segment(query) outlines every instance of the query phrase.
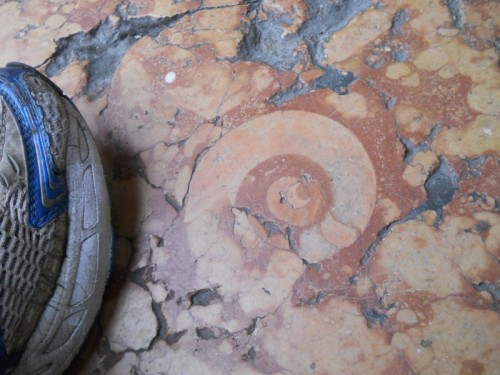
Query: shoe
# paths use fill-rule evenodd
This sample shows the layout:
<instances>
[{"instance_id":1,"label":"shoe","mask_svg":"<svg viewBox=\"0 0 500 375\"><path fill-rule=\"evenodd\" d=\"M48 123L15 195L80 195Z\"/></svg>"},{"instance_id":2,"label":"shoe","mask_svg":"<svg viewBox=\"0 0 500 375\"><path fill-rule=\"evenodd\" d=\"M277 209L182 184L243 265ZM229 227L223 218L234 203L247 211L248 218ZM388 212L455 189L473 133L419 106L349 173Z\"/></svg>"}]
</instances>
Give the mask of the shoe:
<instances>
[{"instance_id":1,"label":"shoe","mask_svg":"<svg viewBox=\"0 0 500 375\"><path fill-rule=\"evenodd\" d=\"M100 306L110 266L111 246L111 230L108 195L102 166L91 134L78 110L56 85L32 68L17 62L0 69L0 350L0 374L60 374L67 368L78 351L93 323Z\"/></svg>"}]
</instances>

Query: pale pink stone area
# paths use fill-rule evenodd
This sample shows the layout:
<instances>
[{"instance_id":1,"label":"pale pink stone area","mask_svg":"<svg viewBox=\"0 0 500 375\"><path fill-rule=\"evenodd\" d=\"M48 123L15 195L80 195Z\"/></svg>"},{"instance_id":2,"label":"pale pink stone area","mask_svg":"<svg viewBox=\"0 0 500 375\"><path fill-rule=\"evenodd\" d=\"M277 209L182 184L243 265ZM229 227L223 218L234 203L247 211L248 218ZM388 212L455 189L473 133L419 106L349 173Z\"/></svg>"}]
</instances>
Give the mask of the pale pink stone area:
<instances>
[{"instance_id":1,"label":"pale pink stone area","mask_svg":"<svg viewBox=\"0 0 500 375\"><path fill-rule=\"evenodd\" d=\"M138 1L68 0L63 2L26 0L0 2L1 65L16 59L43 69L49 67L63 38L79 32L97 40L105 35L120 36L106 45L88 49L86 57L75 55L52 79L73 99L87 120L101 152L109 184L116 241L115 260L101 314L84 347L67 374L424 374L497 375L500 367L500 212L500 77L499 62L500 4L492 0L457 1L463 28L457 28L444 0L377 0L332 33L306 23L315 17L310 0L238 2L231 0L189 1L145 0ZM353 73L358 78L349 85L349 94L317 81L330 68ZM92 63L108 53L117 57L97 66L102 70L111 68L98 95L86 85L103 71L93 70ZM253 22L280 19L271 41L265 29L252 30ZM249 58L244 52L259 40L265 44ZM407 21L395 26L395 13L406 9ZM316 42L322 45L324 55L310 56ZM139 23L153 20L162 26L141 28ZM448 173L436 177L439 165L447 165ZM290 54L276 46L289 46L298 41ZM331 11L321 25L338 15ZM315 1L326 7L335 1Z\"/></svg>"}]
</instances>

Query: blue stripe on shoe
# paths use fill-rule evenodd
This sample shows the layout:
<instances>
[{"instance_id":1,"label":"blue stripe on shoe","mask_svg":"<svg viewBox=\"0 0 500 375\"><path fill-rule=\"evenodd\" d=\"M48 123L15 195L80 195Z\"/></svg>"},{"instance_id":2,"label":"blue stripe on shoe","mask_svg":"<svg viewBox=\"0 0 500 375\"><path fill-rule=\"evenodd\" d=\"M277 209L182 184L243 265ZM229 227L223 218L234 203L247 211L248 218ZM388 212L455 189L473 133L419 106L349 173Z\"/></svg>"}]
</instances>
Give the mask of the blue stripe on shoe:
<instances>
[{"instance_id":1,"label":"blue stripe on shoe","mask_svg":"<svg viewBox=\"0 0 500 375\"><path fill-rule=\"evenodd\" d=\"M40 228L58 216L67 209L68 197L66 184L65 173L57 168L50 152L50 139L45 129L43 112L33 98L29 87L24 78L25 74L38 74L34 69L20 65L11 65L0 70L0 93L12 112L19 127L24 146L28 169L29 209L29 224L35 228Z\"/></svg>"}]
</instances>

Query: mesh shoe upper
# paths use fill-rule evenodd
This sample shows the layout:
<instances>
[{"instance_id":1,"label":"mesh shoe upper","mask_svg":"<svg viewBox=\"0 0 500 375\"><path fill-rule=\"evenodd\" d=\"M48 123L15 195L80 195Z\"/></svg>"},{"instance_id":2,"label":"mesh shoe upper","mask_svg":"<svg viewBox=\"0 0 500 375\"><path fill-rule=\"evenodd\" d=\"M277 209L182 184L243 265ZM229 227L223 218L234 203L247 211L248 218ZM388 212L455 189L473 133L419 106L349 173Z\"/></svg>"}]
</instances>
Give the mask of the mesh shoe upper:
<instances>
[{"instance_id":1,"label":"mesh shoe upper","mask_svg":"<svg viewBox=\"0 0 500 375\"><path fill-rule=\"evenodd\" d=\"M0 70L0 286L0 330L6 352L14 360L22 351L34 329L47 302L54 290L64 255L67 225L65 176L66 130L67 126L65 110L55 89L41 78L24 69L12 67Z\"/></svg>"}]
</instances>

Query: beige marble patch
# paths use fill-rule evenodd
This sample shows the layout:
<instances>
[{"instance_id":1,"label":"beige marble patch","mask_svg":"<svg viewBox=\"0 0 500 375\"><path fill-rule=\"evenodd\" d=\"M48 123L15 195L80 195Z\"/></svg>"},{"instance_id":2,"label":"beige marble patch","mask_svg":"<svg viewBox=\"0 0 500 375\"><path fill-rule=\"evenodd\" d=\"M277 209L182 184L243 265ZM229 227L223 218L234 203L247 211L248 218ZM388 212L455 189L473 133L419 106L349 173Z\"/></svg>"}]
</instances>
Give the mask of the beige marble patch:
<instances>
[{"instance_id":1,"label":"beige marble patch","mask_svg":"<svg viewBox=\"0 0 500 375\"><path fill-rule=\"evenodd\" d=\"M403 173L403 179L411 186L417 187L418 186L423 186L430 172L434 170L439 163L439 161L435 153L431 151L426 151L422 152L418 152L409 163L406 167Z\"/></svg>"},{"instance_id":2,"label":"beige marble patch","mask_svg":"<svg viewBox=\"0 0 500 375\"><path fill-rule=\"evenodd\" d=\"M412 133L418 133L429 134L432 127L432 120L428 118L424 115L422 110L407 104L396 104L395 109L396 116L398 123L402 128L405 132Z\"/></svg>"},{"instance_id":3,"label":"beige marble patch","mask_svg":"<svg viewBox=\"0 0 500 375\"><path fill-rule=\"evenodd\" d=\"M32 65L37 65L43 62L51 56L55 50L55 40L66 35L77 32L81 30L81 26L68 20L63 16L57 13L57 7L47 1L43 1L43 4L37 4L34 0L21 3L15 2L8 2L0 5L0 23L2 26L0 33L0 39L2 42L2 53L0 57L0 65L3 66L7 63L13 61L20 61ZM11 21L16 19L16 23Z\"/></svg>"},{"instance_id":4,"label":"beige marble patch","mask_svg":"<svg viewBox=\"0 0 500 375\"><path fill-rule=\"evenodd\" d=\"M401 211L397 204L390 199L388 198L383 198L378 200L377 201L377 206L382 208L383 212L383 216L385 224L389 224L389 223L398 219L401 215Z\"/></svg>"},{"instance_id":5,"label":"beige marble patch","mask_svg":"<svg viewBox=\"0 0 500 375\"><path fill-rule=\"evenodd\" d=\"M165 300L168 294L168 292L162 285L149 282L147 285L153 299L156 303L159 303Z\"/></svg>"},{"instance_id":6,"label":"beige marble patch","mask_svg":"<svg viewBox=\"0 0 500 375\"><path fill-rule=\"evenodd\" d=\"M409 65L405 63L394 63L392 64L387 66L385 74L387 78L394 80L397 80L405 76L407 76L411 73L411 69Z\"/></svg>"},{"instance_id":7,"label":"beige marble patch","mask_svg":"<svg viewBox=\"0 0 500 375\"><path fill-rule=\"evenodd\" d=\"M326 62L332 64L346 60L364 46L378 38L382 34L389 30L391 25L391 16L389 12L375 10L373 7L356 17L344 28L333 34L329 40L325 45Z\"/></svg>"},{"instance_id":8,"label":"beige marble patch","mask_svg":"<svg viewBox=\"0 0 500 375\"><path fill-rule=\"evenodd\" d=\"M436 71L448 64L459 59L460 57L460 52L464 47L456 41L445 41L442 43L432 45L416 57L413 62L418 69L430 71Z\"/></svg>"},{"instance_id":9,"label":"beige marble patch","mask_svg":"<svg viewBox=\"0 0 500 375\"><path fill-rule=\"evenodd\" d=\"M373 277L378 284L386 286L389 293L396 293L405 288L404 283L395 283L391 280L395 274L408 285L411 291L422 292L441 297L462 292L464 287L461 277L455 266L448 257L449 249L445 242L439 236L435 229L423 223L410 221L394 227L391 234L382 242L378 249L374 267Z\"/></svg>"},{"instance_id":10,"label":"beige marble patch","mask_svg":"<svg viewBox=\"0 0 500 375\"><path fill-rule=\"evenodd\" d=\"M437 152L447 155L464 158L487 154L497 155L500 151L500 120L494 116L479 115L473 122L461 128L445 128L440 131L435 141L435 147Z\"/></svg>"},{"instance_id":11,"label":"beige marble patch","mask_svg":"<svg viewBox=\"0 0 500 375\"><path fill-rule=\"evenodd\" d=\"M233 80L225 96L220 108L220 113L224 121L224 125L231 128L240 124L228 119L224 115L232 110L236 109L242 112L259 110L263 110L264 104L257 98L270 96L278 90L279 86L272 69L261 64L255 64L244 62L235 66L234 71Z\"/></svg>"},{"instance_id":12,"label":"beige marble patch","mask_svg":"<svg viewBox=\"0 0 500 375\"><path fill-rule=\"evenodd\" d=\"M136 1L130 2L135 10L133 17L142 17L146 16L163 17L169 17L198 8L201 4L201 1L196 0L180 1L170 2L172 1L156 0L151 0L147 1Z\"/></svg>"},{"instance_id":13,"label":"beige marble patch","mask_svg":"<svg viewBox=\"0 0 500 375\"><path fill-rule=\"evenodd\" d=\"M63 90L64 94L72 98L83 91L83 89L86 84L87 76L83 66L74 64L69 66L62 72L53 78L53 81ZM82 110L80 107L86 107L84 106L79 106L79 109Z\"/></svg>"},{"instance_id":14,"label":"beige marble patch","mask_svg":"<svg viewBox=\"0 0 500 375\"><path fill-rule=\"evenodd\" d=\"M413 370L423 375L440 373L447 374L460 374L465 361L476 361L480 370L474 373L494 374L498 368L500 327L498 323L498 316L494 311L480 310L475 310L465 307L452 298L448 298L432 304L433 317L431 321L422 328L411 328L405 333L396 333L390 343L397 348L404 351L406 357L409 361ZM491 355L496 356L498 360L491 360Z\"/></svg>"},{"instance_id":15,"label":"beige marble patch","mask_svg":"<svg viewBox=\"0 0 500 375\"><path fill-rule=\"evenodd\" d=\"M420 77L418 73L419 72L414 72L414 73L407 77L402 78L401 81L402 85L409 87L418 87L420 84Z\"/></svg>"},{"instance_id":16,"label":"beige marble patch","mask_svg":"<svg viewBox=\"0 0 500 375\"><path fill-rule=\"evenodd\" d=\"M355 118L362 118L367 117L368 113L367 107L368 107L366 100L364 96L356 92L352 92L348 95L339 95L335 93L330 94L325 97L325 102L331 105L348 119Z\"/></svg>"},{"instance_id":17,"label":"beige marble patch","mask_svg":"<svg viewBox=\"0 0 500 375\"><path fill-rule=\"evenodd\" d=\"M464 217L452 217L447 219L443 225L442 230L447 241L449 250L447 256L458 268L461 274L465 276L470 281L477 283L483 280L485 272L491 265L491 259L485 248L481 235L470 230L475 227L476 221L472 219Z\"/></svg>"},{"instance_id":18,"label":"beige marble patch","mask_svg":"<svg viewBox=\"0 0 500 375\"><path fill-rule=\"evenodd\" d=\"M165 213L169 211L168 205L165 200L161 190L154 188L146 182L143 178L138 177L134 177L129 179L118 179L113 182L111 189L113 196L123 202L126 201L130 203L126 206L122 205L117 205L112 208L114 219L116 233L126 237L132 234L136 234L141 230L141 226L146 224L146 220L150 222L155 218L153 214L161 212ZM165 227L170 224L165 221L158 232L149 234L161 234Z\"/></svg>"},{"instance_id":19,"label":"beige marble patch","mask_svg":"<svg viewBox=\"0 0 500 375\"><path fill-rule=\"evenodd\" d=\"M357 307L350 303L339 299L333 299L320 309L313 306L295 307L286 304L275 314L266 319L266 328L263 332L263 340L262 345L273 362L286 373L308 374L323 373L341 374L352 373L378 374L383 373L394 365L398 356L396 350L388 345L382 331L368 328L365 321Z\"/></svg>"},{"instance_id":20,"label":"beige marble patch","mask_svg":"<svg viewBox=\"0 0 500 375\"><path fill-rule=\"evenodd\" d=\"M164 341L158 341L150 351L142 353L140 357L139 371L146 374L161 374L166 372L170 374L210 375L231 374L254 375L259 374L248 365L243 362L236 363L229 360L228 356L220 351L207 349L205 353L197 349L194 343L185 348L174 348L168 347Z\"/></svg>"},{"instance_id":21,"label":"beige marble patch","mask_svg":"<svg viewBox=\"0 0 500 375\"><path fill-rule=\"evenodd\" d=\"M500 111L499 107L500 99L500 84L494 84L493 87L484 85L479 85L472 88L468 95L468 102L471 107L475 110L484 114L492 115L493 116L497 116L496 125L499 123L498 116L500 116Z\"/></svg>"},{"instance_id":22,"label":"beige marble patch","mask_svg":"<svg viewBox=\"0 0 500 375\"><path fill-rule=\"evenodd\" d=\"M228 7L201 12L190 19L193 25L193 39L190 43L213 43L213 47L215 51L216 56L223 58L225 57L229 58L237 55L237 46L243 36L240 30L240 23L241 17L244 11L243 7L233 6L235 7Z\"/></svg>"},{"instance_id":23,"label":"beige marble patch","mask_svg":"<svg viewBox=\"0 0 500 375\"><path fill-rule=\"evenodd\" d=\"M407 324L416 324L418 321L417 315L411 310L407 309L403 309L403 310L398 311L396 318L397 321L400 322Z\"/></svg>"},{"instance_id":24,"label":"beige marble patch","mask_svg":"<svg viewBox=\"0 0 500 375\"><path fill-rule=\"evenodd\" d=\"M415 1L405 1L406 5L415 9L415 14L410 18L408 22L412 30L418 34L421 35L431 44L435 41L436 36L440 27L444 26L447 27L451 27L451 23L449 11L446 6L442 2L430 0L419 0Z\"/></svg>"},{"instance_id":25,"label":"beige marble patch","mask_svg":"<svg viewBox=\"0 0 500 375\"><path fill-rule=\"evenodd\" d=\"M152 347L152 349L141 354L140 359L140 364L139 368L143 373L160 374L166 370L171 373L189 373L194 375L211 374L215 374L215 370L194 355L184 350L170 350L164 341L160 341Z\"/></svg>"},{"instance_id":26,"label":"beige marble patch","mask_svg":"<svg viewBox=\"0 0 500 375\"><path fill-rule=\"evenodd\" d=\"M222 127L215 127L211 124L203 124L194 130L192 135L184 142L169 145L164 142L159 142L150 149L143 151L140 155L141 159L148 167L146 172L148 180L156 187L161 187L164 193L180 207L182 206L184 198L187 192L195 160L199 153L206 148L211 146L215 142L222 136ZM172 173L166 174L167 169Z\"/></svg>"},{"instance_id":27,"label":"beige marble patch","mask_svg":"<svg viewBox=\"0 0 500 375\"><path fill-rule=\"evenodd\" d=\"M111 302L106 306L104 318L105 322L105 333L110 343L111 349L118 352L131 348L135 350L148 348L151 342L157 333L158 321L151 308L152 300L151 295L146 291L132 282L129 282L122 288L121 293L115 301Z\"/></svg>"}]
</instances>

